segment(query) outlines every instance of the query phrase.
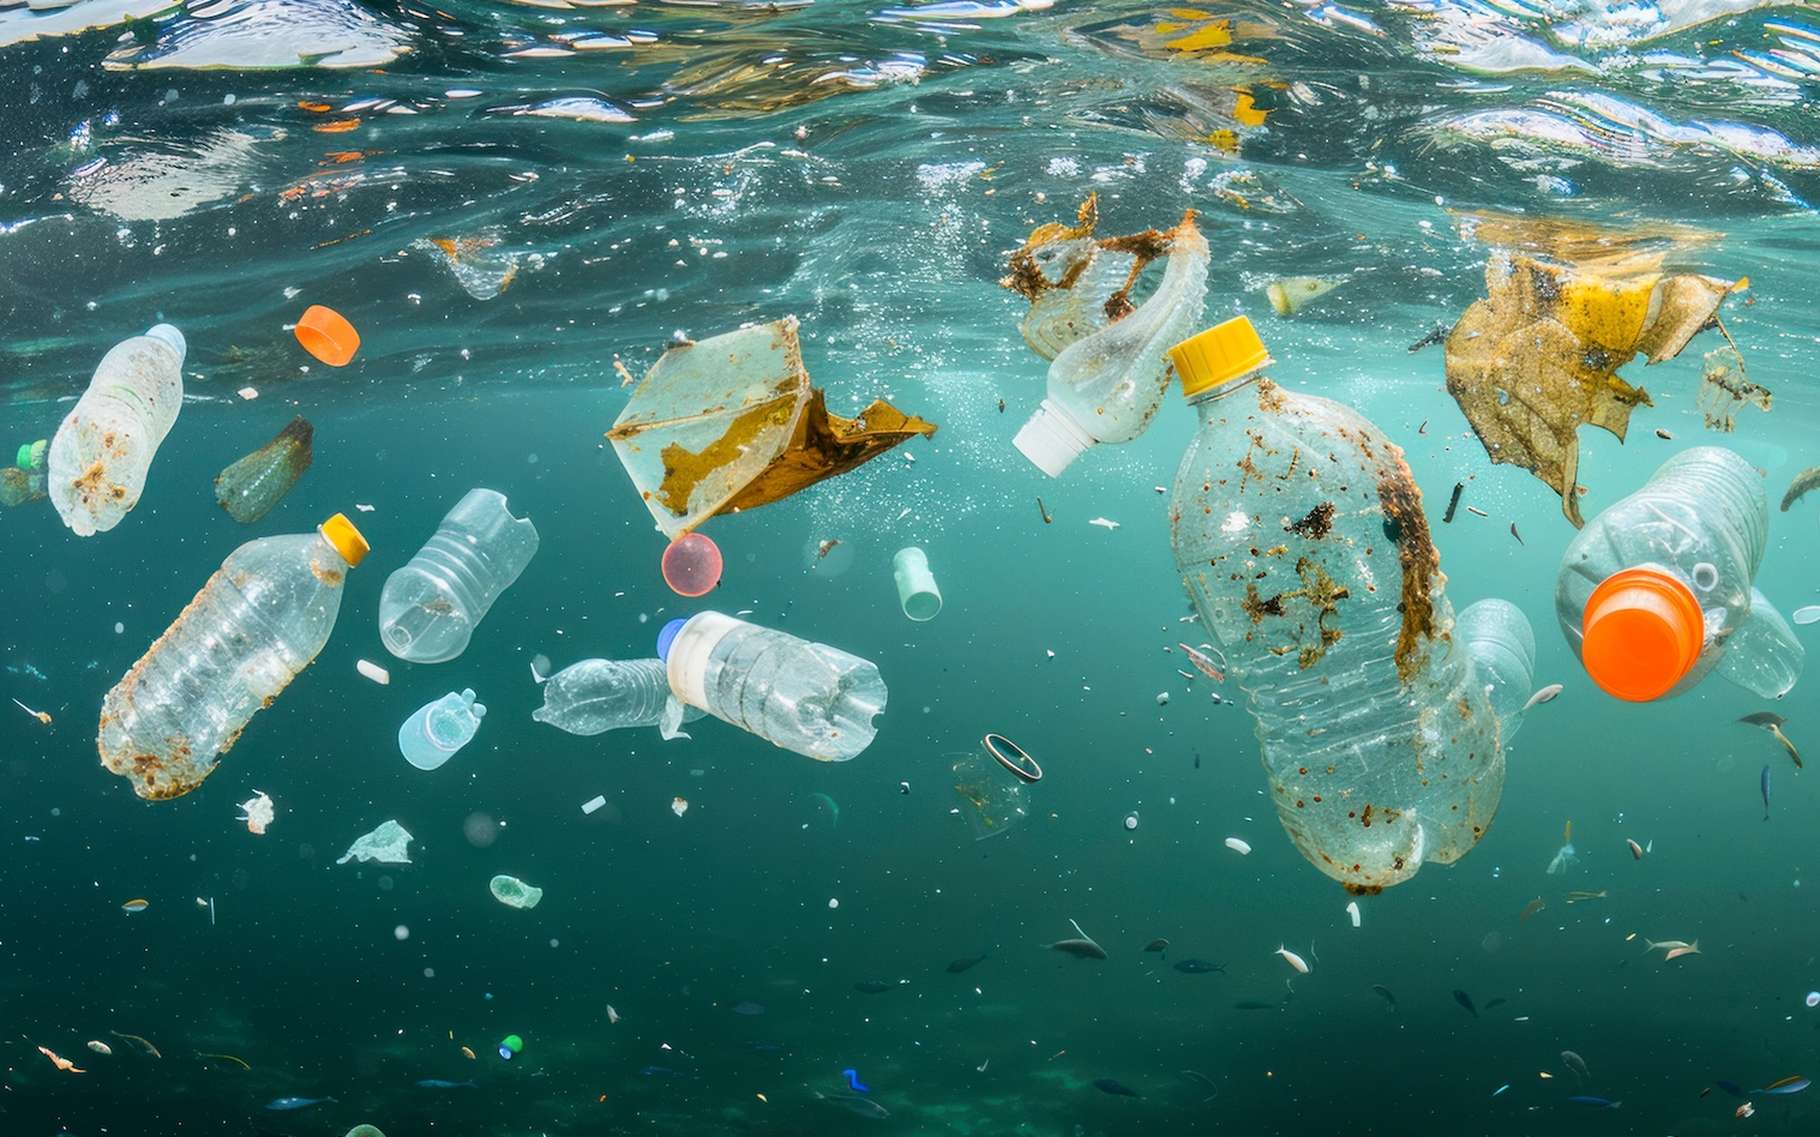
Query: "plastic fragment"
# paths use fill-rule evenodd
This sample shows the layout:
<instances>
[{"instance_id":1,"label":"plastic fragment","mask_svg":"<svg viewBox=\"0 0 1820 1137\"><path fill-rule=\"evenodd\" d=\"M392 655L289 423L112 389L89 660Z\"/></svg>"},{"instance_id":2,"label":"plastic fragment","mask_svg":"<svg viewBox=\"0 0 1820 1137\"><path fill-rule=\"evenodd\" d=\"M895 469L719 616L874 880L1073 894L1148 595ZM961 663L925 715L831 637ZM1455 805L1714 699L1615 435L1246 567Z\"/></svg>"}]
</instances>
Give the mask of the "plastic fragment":
<instances>
[{"instance_id":1,"label":"plastic fragment","mask_svg":"<svg viewBox=\"0 0 1820 1137\"><path fill-rule=\"evenodd\" d=\"M581 808L585 815L590 815L605 806L606 802L604 795L597 795L583 804Z\"/></svg>"},{"instance_id":2,"label":"plastic fragment","mask_svg":"<svg viewBox=\"0 0 1820 1137\"><path fill-rule=\"evenodd\" d=\"M544 891L509 875L496 875L489 881L489 888L495 899L506 906L524 910L535 908L542 899Z\"/></svg>"},{"instance_id":3,"label":"plastic fragment","mask_svg":"<svg viewBox=\"0 0 1820 1137\"><path fill-rule=\"evenodd\" d=\"M351 859L360 863L375 862L386 864L411 864L408 849L409 844L414 838L395 820L388 820L372 831L356 840L336 863L345 864Z\"/></svg>"},{"instance_id":4,"label":"plastic fragment","mask_svg":"<svg viewBox=\"0 0 1820 1137\"><path fill-rule=\"evenodd\" d=\"M371 681L380 685L388 685L390 681L389 670L363 658L357 660L356 667L358 673Z\"/></svg>"}]
</instances>

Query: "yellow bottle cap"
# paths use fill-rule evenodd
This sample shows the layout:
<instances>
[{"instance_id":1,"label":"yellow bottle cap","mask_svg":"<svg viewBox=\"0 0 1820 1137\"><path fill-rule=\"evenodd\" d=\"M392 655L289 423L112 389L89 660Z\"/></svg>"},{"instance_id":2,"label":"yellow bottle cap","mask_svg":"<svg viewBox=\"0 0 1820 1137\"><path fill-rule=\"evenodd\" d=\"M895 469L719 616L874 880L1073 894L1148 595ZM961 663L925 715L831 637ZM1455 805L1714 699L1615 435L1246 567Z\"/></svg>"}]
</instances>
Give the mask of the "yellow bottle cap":
<instances>
[{"instance_id":1,"label":"yellow bottle cap","mask_svg":"<svg viewBox=\"0 0 1820 1137\"><path fill-rule=\"evenodd\" d=\"M370 550L368 542L352 522L343 514L337 513L319 525L319 532L337 551L350 567L357 566Z\"/></svg>"},{"instance_id":2,"label":"yellow bottle cap","mask_svg":"<svg viewBox=\"0 0 1820 1137\"><path fill-rule=\"evenodd\" d=\"M1192 397L1271 363L1270 355L1247 317L1239 316L1205 330L1169 348L1168 354L1181 380L1184 396Z\"/></svg>"}]
</instances>

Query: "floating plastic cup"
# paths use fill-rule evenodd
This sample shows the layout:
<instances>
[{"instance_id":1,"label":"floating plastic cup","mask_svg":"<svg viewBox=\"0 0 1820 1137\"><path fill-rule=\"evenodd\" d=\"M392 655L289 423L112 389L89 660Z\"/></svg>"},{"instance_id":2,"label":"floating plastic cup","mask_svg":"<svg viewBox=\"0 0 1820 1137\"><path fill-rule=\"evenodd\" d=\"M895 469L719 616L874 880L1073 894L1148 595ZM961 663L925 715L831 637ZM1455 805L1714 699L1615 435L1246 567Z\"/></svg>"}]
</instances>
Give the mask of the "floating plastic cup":
<instances>
[{"instance_id":1,"label":"floating plastic cup","mask_svg":"<svg viewBox=\"0 0 1820 1137\"><path fill-rule=\"evenodd\" d=\"M902 612L912 621L923 622L933 619L941 610L943 603L939 588L931 572L926 554L920 547L911 546L900 550L894 556L893 569Z\"/></svg>"},{"instance_id":2,"label":"floating plastic cup","mask_svg":"<svg viewBox=\"0 0 1820 1137\"><path fill-rule=\"evenodd\" d=\"M690 532L673 541L664 551L661 562L661 571L666 584L678 595L693 598L705 595L718 585L723 571L722 554L713 540L698 532Z\"/></svg>"},{"instance_id":3,"label":"floating plastic cup","mask_svg":"<svg viewBox=\"0 0 1820 1137\"><path fill-rule=\"evenodd\" d=\"M452 692L419 709L401 726L398 737L401 753L412 766L425 771L437 769L473 738L487 707L476 702L476 693L470 688L458 694Z\"/></svg>"},{"instance_id":4,"label":"floating plastic cup","mask_svg":"<svg viewBox=\"0 0 1820 1137\"><path fill-rule=\"evenodd\" d=\"M960 811L967 821L976 842L1004 833L1020 824L1028 816L1028 792L1024 783L1014 776L995 758L982 750L945 755L951 764L952 785L960 801Z\"/></svg>"}]
</instances>

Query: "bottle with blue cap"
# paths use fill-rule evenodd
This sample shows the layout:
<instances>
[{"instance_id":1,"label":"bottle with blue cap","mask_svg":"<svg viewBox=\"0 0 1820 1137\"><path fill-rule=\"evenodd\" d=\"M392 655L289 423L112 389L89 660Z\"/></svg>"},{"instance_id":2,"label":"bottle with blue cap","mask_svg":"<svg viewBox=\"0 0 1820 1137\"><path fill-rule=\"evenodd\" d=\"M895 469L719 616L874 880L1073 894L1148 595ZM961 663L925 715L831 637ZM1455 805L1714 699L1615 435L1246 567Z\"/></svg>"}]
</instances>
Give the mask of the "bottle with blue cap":
<instances>
[{"instance_id":1,"label":"bottle with blue cap","mask_svg":"<svg viewBox=\"0 0 1820 1137\"><path fill-rule=\"evenodd\" d=\"M821 761L846 761L860 754L876 736L873 718L885 708L888 692L874 664L850 653L708 610L685 620L673 620L660 631L657 654L664 660L670 690L677 700L793 752Z\"/></svg>"},{"instance_id":2,"label":"bottle with blue cap","mask_svg":"<svg viewBox=\"0 0 1820 1137\"><path fill-rule=\"evenodd\" d=\"M139 502L153 457L170 430L182 406L183 389L181 369L187 349L183 335L170 324L159 324L144 334L120 342L103 357L84 393L58 428L49 448L47 485L52 502L63 522L79 537L113 529Z\"/></svg>"},{"instance_id":3,"label":"bottle with blue cap","mask_svg":"<svg viewBox=\"0 0 1820 1137\"><path fill-rule=\"evenodd\" d=\"M1470 851L1490 826L1501 797L1505 769L1497 714L1453 630L1454 618L1418 489L1400 450L1378 427L1349 406L1279 387L1264 375L1272 359L1248 320L1239 316L1174 346L1169 352L1200 423L1175 478L1170 507L1173 548L1186 591L1225 658L1228 679L1247 693L1278 818L1305 859L1354 892L1370 892L1408 880L1428 861L1453 862Z\"/></svg>"},{"instance_id":4,"label":"bottle with blue cap","mask_svg":"<svg viewBox=\"0 0 1820 1137\"><path fill-rule=\"evenodd\" d=\"M401 753L412 766L425 771L436 770L473 739L487 710L484 704L477 703L474 689L465 689L459 693L451 692L418 709L400 728L398 738Z\"/></svg>"}]
</instances>

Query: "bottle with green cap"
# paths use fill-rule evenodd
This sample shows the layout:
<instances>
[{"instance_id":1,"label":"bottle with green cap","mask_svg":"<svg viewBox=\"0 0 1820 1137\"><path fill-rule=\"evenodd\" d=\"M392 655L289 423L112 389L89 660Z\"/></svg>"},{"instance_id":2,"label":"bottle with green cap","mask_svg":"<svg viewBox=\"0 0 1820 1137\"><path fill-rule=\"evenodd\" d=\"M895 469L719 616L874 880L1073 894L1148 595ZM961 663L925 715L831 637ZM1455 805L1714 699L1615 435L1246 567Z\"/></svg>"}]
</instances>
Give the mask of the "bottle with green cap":
<instances>
[{"instance_id":1,"label":"bottle with green cap","mask_svg":"<svg viewBox=\"0 0 1820 1137\"><path fill-rule=\"evenodd\" d=\"M497 1051L503 1060L510 1061L523 1050L524 1042L521 1036L515 1033L506 1035L498 1044Z\"/></svg>"},{"instance_id":2,"label":"bottle with green cap","mask_svg":"<svg viewBox=\"0 0 1820 1137\"><path fill-rule=\"evenodd\" d=\"M1175 345L1169 352L1200 424L1175 476L1170 512L1175 559L1189 596L1225 657L1228 675L1248 696L1278 817L1299 851L1316 867L1354 892L1370 892L1408 880L1428 861L1453 862L1470 850L1492 824L1505 778L1499 720L1466 655L1450 634L1454 620L1417 486L1399 448L1357 411L1329 400L1282 389L1264 375L1272 360L1248 320L1241 316Z\"/></svg>"},{"instance_id":3,"label":"bottle with green cap","mask_svg":"<svg viewBox=\"0 0 1820 1137\"><path fill-rule=\"evenodd\" d=\"M46 457L49 444L48 440L41 439L33 442L20 444L16 453L16 465L19 469L31 471L44 469L46 465Z\"/></svg>"},{"instance_id":4,"label":"bottle with green cap","mask_svg":"<svg viewBox=\"0 0 1820 1137\"><path fill-rule=\"evenodd\" d=\"M15 465L0 468L0 506L12 507L47 498L46 455L48 443L45 439L29 443L21 444L16 452Z\"/></svg>"},{"instance_id":5,"label":"bottle with green cap","mask_svg":"<svg viewBox=\"0 0 1820 1137\"><path fill-rule=\"evenodd\" d=\"M345 516L337 513L311 533L268 537L246 543L231 553L176 619L104 698L96 739L104 767L128 779L139 796L152 801L180 796L197 787L216 768L218 755L230 748L257 712L269 705L320 652L336 624L347 574L369 551L365 539Z\"/></svg>"},{"instance_id":6,"label":"bottle with green cap","mask_svg":"<svg viewBox=\"0 0 1820 1137\"><path fill-rule=\"evenodd\" d=\"M1055 356L1048 371L1046 398L1014 438L1014 446L1049 477L1057 477L1080 455L1097 443L1123 443L1137 438L1149 425L1164 400L1170 374L1165 348L1201 321L1210 252L1190 213L1167 235L1168 262L1156 292L1134 311L1068 346Z\"/></svg>"}]
</instances>

